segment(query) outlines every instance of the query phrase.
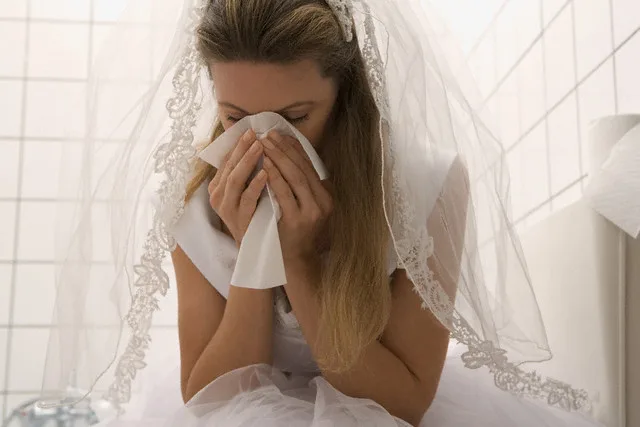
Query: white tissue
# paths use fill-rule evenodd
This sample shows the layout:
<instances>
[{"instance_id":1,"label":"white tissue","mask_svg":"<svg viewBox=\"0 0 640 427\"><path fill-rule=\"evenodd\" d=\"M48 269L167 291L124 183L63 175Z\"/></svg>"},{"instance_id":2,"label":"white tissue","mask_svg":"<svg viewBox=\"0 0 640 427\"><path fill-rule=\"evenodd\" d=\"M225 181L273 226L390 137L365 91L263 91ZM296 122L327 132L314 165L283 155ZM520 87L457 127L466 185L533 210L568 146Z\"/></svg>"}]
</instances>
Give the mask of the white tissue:
<instances>
[{"instance_id":1,"label":"white tissue","mask_svg":"<svg viewBox=\"0 0 640 427\"><path fill-rule=\"evenodd\" d=\"M277 287L286 284L286 279L277 225L280 215L279 206L268 185L267 191L262 194L253 217L242 241L231 281L232 286L256 289L267 289ZM220 167L226 154L232 150L238 141L247 130L253 129L259 139L264 138L269 131L275 130L281 134L291 136L297 139L300 143L312 162L321 180L327 179L327 170L310 143L297 129L277 113L265 112L252 116L246 117L230 128L200 153L199 157L216 168Z\"/></svg>"},{"instance_id":2,"label":"white tissue","mask_svg":"<svg viewBox=\"0 0 640 427\"><path fill-rule=\"evenodd\" d=\"M636 239L640 234L640 125L636 125L633 129L626 133L614 146L605 162L591 174L588 185L585 190L585 198L592 208L630 235Z\"/></svg>"}]
</instances>

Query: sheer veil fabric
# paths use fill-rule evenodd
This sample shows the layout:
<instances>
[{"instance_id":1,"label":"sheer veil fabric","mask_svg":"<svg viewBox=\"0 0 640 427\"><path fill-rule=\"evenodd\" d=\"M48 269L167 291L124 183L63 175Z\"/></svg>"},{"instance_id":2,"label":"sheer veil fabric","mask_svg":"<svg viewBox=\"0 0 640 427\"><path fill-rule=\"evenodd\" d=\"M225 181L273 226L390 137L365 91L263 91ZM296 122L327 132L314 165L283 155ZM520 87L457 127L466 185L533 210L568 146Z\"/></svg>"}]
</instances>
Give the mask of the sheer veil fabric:
<instances>
[{"instance_id":1,"label":"sheer veil fabric","mask_svg":"<svg viewBox=\"0 0 640 427\"><path fill-rule=\"evenodd\" d=\"M206 66L196 51L194 31L210 0L130 0L131 4L94 66L89 84L87 111L89 125L77 156L66 156L62 171L82 170L80 181L63 178L60 186L68 190L81 182L72 199L60 203L57 285L56 326L50 338L43 390L43 405L54 405L99 393L118 408L129 402L136 377L147 363L152 325L169 287L168 256L176 242L168 231L182 215L186 185L190 178L199 143L210 138L216 115L214 91ZM510 219L507 169L504 151L481 114L473 90L473 81L427 0L344 0L330 2L345 30L345 42L358 43L366 63L369 82L380 113L381 151L385 159L380 181L386 193L385 210L399 268L405 269L423 303L467 350L461 356L466 368L486 370L499 388L515 394L540 399L567 410L589 411L589 395L557 380L543 378L523 364L551 359L544 327L522 253ZM454 171L443 185L426 185L420 173L442 152L450 153ZM144 9L144 26L127 17L138 14ZM516 271L506 269L508 264L520 266Z\"/></svg>"}]
</instances>

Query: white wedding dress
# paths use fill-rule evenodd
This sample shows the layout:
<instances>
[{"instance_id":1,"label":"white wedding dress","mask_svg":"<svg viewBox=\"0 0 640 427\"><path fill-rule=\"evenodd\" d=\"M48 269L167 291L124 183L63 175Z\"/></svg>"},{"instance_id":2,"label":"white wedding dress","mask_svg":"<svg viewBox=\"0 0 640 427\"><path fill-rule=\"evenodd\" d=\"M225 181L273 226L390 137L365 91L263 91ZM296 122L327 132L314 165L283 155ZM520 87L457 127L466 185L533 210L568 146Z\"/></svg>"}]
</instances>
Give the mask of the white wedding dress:
<instances>
[{"instance_id":1,"label":"white wedding dress","mask_svg":"<svg viewBox=\"0 0 640 427\"><path fill-rule=\"evenodd\" d=\"M151 377L160 379L147 388L144 398L120 418L104 421L100 426L118 427L133 426L228 427L367 426L408 426L405 422L392 416L372 400L350 398L336 390L322 377L292 313L285 313L274 304L277 320L274 332L274 367L263 365L243 368L229 373L212 382L185 406L181 400L178 365L151 373ZM452 342L436 397L419 426L429 427L518 427L595 426L599 424L582 415L550 407L541 402L520 399L495 387L492 376L485 370L472 370L464 367L460 357L463 347ZM235 243L219 230L220 221L209 206L207 188L204 184L194 195L173 232L178 243L196 266L222 296L227 297L237 251ZM437 163L428 168L429 184L441 186L453 159L452 155L440 155ZM396 266L391 256L388 272L392 273ZM434 200L428 202L433 207Z\"/></svg>"}]
</instances>

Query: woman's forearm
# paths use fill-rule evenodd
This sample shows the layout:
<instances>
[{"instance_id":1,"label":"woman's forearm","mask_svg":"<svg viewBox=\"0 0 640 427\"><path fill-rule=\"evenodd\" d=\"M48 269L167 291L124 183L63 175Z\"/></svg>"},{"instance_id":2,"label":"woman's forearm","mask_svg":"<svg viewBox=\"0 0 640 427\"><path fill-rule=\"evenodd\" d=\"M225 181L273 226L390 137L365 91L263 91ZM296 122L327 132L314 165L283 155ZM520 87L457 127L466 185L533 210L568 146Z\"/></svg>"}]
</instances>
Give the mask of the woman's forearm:
<instances>
[{"instance_id":1,"label":"woman's forearm","mask_svg":"<svg viewBox=\"0 0 640 427\"><path fill-rule=\"evenodd\" d=\"M235 369L256 364L271 364L272 360L273 297L272 290L259 290L240 288L231 286L223 317L216 332L198 359L192 370L187 383L185 399L188 400L215 379Z\"/></svg>"},{"instance_id":2,"label":"woman's forearm","mask_svg":"<svg viewBox=\"0 0 640 427\"><path fill-rule=\"evenodd\" d=\"M423 401L426 399L417 379L401 359L379 342L375 341L366 348L356 364L346 372L336 373L323 371L323 377L338 390L352 397L372 399L384 407L392 414L413 424L417 424L430 402ZM287 267L288 284L286 290L303 333L314 354L325 353L325 349L319 348L322 342L317 342L319 311L312 289L312 282L319 279L319 270L310 262L291 262ZM414 410L423 406L423 410Z\"/></svg>"}]
</instances>

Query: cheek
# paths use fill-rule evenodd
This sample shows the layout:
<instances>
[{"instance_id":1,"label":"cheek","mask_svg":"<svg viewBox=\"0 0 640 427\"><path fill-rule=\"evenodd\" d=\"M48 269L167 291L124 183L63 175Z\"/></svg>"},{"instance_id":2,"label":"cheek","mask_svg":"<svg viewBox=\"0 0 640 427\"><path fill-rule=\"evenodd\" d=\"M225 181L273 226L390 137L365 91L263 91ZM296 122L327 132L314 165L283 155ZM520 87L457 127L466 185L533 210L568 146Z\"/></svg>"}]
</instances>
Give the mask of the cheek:
<instances>
[{"instance_id":1,"label":"cheek","mask_svg":"<svg viewBox=\"0 0 640 427\"><path fill-rule=\"evenodd\" d=\"M327 115L327 117L323 117L317 120L310 120L301 124L297 126L298 130L307 138L313 147L317 149L321 147L324 141L324 137L326 133L326 128L329 124L329 120Z\"/></svg>"}]
</instances>

